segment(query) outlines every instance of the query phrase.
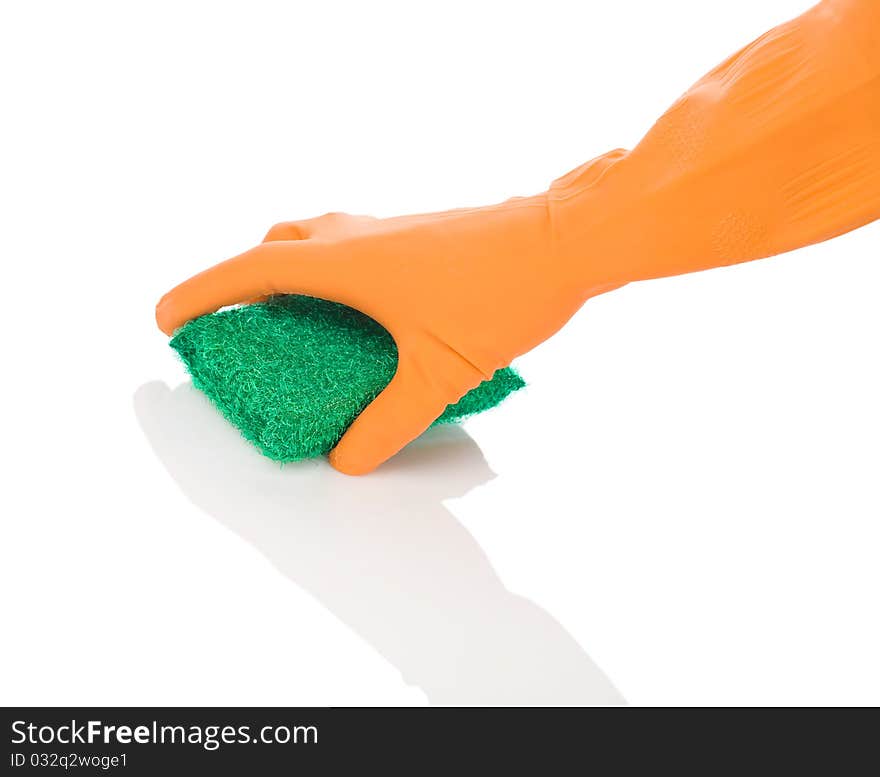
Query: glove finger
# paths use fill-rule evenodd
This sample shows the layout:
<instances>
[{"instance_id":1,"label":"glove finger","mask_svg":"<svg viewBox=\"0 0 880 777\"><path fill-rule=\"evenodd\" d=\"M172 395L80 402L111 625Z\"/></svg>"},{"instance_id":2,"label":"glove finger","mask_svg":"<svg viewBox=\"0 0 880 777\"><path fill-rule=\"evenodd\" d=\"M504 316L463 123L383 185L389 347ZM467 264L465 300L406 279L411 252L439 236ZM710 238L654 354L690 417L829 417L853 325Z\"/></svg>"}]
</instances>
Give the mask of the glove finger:
<instances>
[{"instance_id":1,"label":"glove finger","mask_svg":"<svg viewBox=\"0 0 880 777\"><path fill-rule=\"evenodd\" d=\"M263 240L265 242L303 240L309 236L308 221L303 220L301 221L290 221L277 223L270 228Z\"/></svg>"},{"instance_id":2,"label":"glove finger","mask_svg":"<svg viewBox=\"0 0 880 777\"><path fill-rule=\"evenodd\" d=\"M156 321L162 331L170 335L179 327L191 319L217 310L222 307L278 293L300 293L312 296L333 299L333 290L339 283L340 271L335 262L324 261L320 254L324 253L322 245L311 241L268 242L200 273L179 285L162 297L156 308Z\"/></svg>"}]
</instances>

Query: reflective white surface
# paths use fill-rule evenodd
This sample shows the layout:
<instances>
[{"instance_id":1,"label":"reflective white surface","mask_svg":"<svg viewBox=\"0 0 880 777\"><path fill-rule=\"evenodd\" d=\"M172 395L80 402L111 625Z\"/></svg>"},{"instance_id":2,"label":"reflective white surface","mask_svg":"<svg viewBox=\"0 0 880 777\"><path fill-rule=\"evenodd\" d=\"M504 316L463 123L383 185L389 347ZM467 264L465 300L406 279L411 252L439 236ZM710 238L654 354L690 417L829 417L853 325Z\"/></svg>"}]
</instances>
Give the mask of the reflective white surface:
<instances>
[{"instance_id":1,"label":"reflective white surface","mask_svg":"<svg viewBox=\"0 0 880 777\"><path fill-rule=\"evenodd\" d=\"M184 493L195 504L261 552L289 580L312 595L399 670L404 681L422 689L433 704L618 704L623 698L572 636L539 605L506 589L480 546L442 502L460 496L494 477L476 443L459 427L433 428L373 477L354 479L342 477L322 461L281 467L259 456L188 383L171 392L161 382L143 385L134 398L138 419L158 457Z\"/></svg>"}]
</instances>

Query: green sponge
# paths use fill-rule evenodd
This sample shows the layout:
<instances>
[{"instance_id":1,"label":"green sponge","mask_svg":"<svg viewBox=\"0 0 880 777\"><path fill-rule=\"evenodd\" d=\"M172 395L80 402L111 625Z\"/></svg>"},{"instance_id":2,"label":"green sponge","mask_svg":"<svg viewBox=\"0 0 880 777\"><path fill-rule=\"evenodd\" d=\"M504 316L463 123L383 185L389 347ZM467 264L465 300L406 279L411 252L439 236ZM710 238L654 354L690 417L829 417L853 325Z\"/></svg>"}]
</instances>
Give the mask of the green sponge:
<instances>
[{"instance_id":1,"label":"green sponge","mask_svg":"<svg viewBox=\"0 0 880 777\"><path fill-rule=\"evenodd\" d=\"M268 457L278 461L295 461L328 453L360 412L380 393L396 372L397 348L392 336L372 318L342 304L299 295L283 295L262 302L203 316L184 325L169 342L176 349L192 376L194 384L210 398L228 420ZM444 411L435 423L451 423L490 408L526 384L510 367L501 369Z\"/></svg>"}]
</instances>

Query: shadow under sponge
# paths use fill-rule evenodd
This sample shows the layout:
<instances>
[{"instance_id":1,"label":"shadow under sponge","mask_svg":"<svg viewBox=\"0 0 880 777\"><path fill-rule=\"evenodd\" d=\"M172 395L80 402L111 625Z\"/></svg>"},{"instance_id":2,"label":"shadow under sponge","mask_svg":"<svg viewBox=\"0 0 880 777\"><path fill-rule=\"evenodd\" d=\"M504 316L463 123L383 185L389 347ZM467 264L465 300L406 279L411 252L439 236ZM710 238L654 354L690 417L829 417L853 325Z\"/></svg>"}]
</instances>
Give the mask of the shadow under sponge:
<instances>
[{"instance_id":1,"label":"shadow under sponge","mask_svg":"<svg viewBox=\"0 0 880 777\"><path fill-rule=\"evenodd\" d=\"M391 335L377 321L345 305L301 295L283 295L261 302L200 317L181 327L170 341L191 374L195 387L202 390L232 424L267 457L283 463L328 454L355 418L388 385L397 367L397 347ZM434 423L452 423L495 406L526 383L511 367L505 367L448 407Z\"/></svg>"}]
</instances>

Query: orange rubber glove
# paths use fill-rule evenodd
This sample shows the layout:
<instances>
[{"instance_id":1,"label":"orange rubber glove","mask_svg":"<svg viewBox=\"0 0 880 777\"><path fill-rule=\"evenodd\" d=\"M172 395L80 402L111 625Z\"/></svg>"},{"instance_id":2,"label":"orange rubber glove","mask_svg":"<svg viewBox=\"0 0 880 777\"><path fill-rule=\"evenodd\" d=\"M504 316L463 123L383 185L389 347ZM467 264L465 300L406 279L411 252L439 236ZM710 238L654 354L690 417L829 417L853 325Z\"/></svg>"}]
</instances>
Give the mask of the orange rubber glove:
<instances>
[{"instance_id":1,"label":"orange rubber glove","mask_svg":"<svg viewBox=\"0 0 880 777\"><path fill-rule=\"evenodd\" d=\"M388 386L351 426L329 458L336 468L351 475L368 472L420 434L450 403L558 330L588 298L632 281L677 274L766 257L836 236L880 217L880 0L825 0L800 17L769 32L712 70L671 107L633 151L613 150L555 181L547 192L489 207L382 220L337 214L274 226L262 244L188 280L163 297L156 310L159 327L169 334L189 319L228 305L275 293L300 293L342 302L378 320L393 336L399 348L398 370Z\"/></svg>"}]
</instances>

